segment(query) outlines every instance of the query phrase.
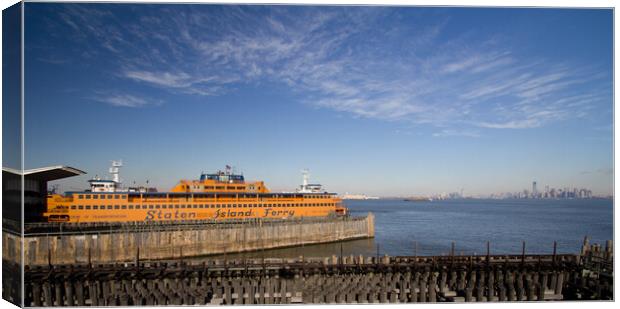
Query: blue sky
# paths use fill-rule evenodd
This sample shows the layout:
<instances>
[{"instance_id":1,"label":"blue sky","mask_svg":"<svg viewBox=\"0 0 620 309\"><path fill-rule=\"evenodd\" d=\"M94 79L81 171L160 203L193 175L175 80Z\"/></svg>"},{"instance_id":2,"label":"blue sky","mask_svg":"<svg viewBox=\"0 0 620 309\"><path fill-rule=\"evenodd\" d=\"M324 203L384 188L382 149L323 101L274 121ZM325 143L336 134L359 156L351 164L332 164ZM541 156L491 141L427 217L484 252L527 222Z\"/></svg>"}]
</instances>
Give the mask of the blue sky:
<instances>
[{"instance_id":1,"label":"blue sky","mask_svg":"<svg viewBox=\"0 0 620 309\"><path fill-rule=\"evenodd\" d=\"M61 4L26 3L26 41L26 168L62 164L84 169L90 174L60 182L64 190L82 189L90 176L106 174L110 159L123 159L126 165L121 174L126 183L149 181L164 191L181 178L196 178L202 170L212 171L231 163L251 179L263 179L273 190L291 190L300 183L300 169L310 168L313 180L323 183L329 191L386 195L430 194L463 190L470 195L527 189L533 180L552 187L587 187L599 194L611 194L613 173L612 142L612 10L361 7Z\"/></svg>"}]
</instances>

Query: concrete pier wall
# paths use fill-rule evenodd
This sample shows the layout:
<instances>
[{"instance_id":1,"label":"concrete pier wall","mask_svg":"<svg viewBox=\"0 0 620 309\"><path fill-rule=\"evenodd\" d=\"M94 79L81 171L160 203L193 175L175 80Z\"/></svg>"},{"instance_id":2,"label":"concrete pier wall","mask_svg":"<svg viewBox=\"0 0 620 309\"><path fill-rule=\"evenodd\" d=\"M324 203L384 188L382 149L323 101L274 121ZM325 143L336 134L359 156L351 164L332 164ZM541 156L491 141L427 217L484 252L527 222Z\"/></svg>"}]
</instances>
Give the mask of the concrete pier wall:
<instances>
[{"instance_id":1,"label":"concrete pier wall","mask_svg":"<svg viewBox=\"0 0 620 309\"><path fill-rule=\"evenodd\" d=\"M304 220L269 222L260 221L249 223L195 225L172 229L168 228L164 229L140 226L124 228L120 230L61 233L26 235L24 239L24 260L26 265L66 264L123 262L134 261L138 257L142 260L171 259L267 249L338 241L374 237L374 216L370 213L367 217L349 218L339 218L319 220ZM3 260L13 260L19 256L19 235L3 232Z\"/></svg>"}]
</instances>

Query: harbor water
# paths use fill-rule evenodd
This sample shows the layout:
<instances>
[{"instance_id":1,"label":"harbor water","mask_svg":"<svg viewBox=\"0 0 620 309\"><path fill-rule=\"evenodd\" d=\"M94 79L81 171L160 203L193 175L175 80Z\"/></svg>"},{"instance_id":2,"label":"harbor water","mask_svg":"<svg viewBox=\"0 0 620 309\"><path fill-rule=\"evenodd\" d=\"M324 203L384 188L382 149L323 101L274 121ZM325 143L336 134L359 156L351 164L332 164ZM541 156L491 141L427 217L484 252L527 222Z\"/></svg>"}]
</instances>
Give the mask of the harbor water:
<instances>
[{"instance_id":1,"label":"harbor water","mask_svg":"<svg viewBox=\"0 0 620 309\"><path fill-rule=\"evenodd\" d=\"M491 254L521 254L523 241L528 254L549 254L553 252L553 242L557 242L557 253L578 253L584 236L589 236L591 241L604 244L606 240L613 240L613 199L515 200L473 199L422 201L413 202L396 199L382 199L378 200L346 200L345 203L352 215L359 216L372 212L375 216L375 238L300 247L294 247L235 255L230 257L296 257L301 256L316 257L336 255L360 255L371 256L387 254L391 256L406 255L436 255L449 254L454 241L456 254L486 254L486 242L490 243Z\"/></svg>"}]
</instances>

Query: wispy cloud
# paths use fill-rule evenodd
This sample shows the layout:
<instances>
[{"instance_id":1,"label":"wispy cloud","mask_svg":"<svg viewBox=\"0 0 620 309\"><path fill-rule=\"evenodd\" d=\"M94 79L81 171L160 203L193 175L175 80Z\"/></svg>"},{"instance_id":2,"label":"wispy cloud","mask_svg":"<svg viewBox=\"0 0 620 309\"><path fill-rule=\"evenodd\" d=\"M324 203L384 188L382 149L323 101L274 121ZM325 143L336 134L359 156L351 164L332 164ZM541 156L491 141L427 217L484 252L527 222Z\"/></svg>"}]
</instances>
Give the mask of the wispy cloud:
<instances>
[{"instance_id":1,"label":"wispy cloud","mask_svg":"<svg viewBox=\"0 0 620 309\"><path fill-rule=\"evenodd\" d=\"M610 103L610 77L600 70L544 58L533 59L519 54L510 38L477 36L468 33L445 40L439 40L449 20L439 18L436 24L397 23L392 21L402 17L396 9L385 8L289 7L262 8L235 6L212 7L204 6L149 7L141 9L135 21L122 20L113 10L94 10L82 5L66 5L59 18L79 38L97 45L93 54L105 52L115 60L117 76L125 80L176 93L214 96L233 90L240 84L258 85L267 82L282 83L305 95L305 104L350 114L354 116L429 125L440 129L434 136L479 136L479 129L519 129L539 127L549 123L587 115L595 104ZM603 91L592 91L582 85L605 84ZM140 105L139 101L123 100L129 105ZM108 103L122 101L111 98Z\"/></svg>"},{"instance_id":2,"label":"wispy cloud","mask_svg":"<svg viewBox=\"0 0 620 309\"><path fill-rule=\"evenodd\" d=\"M137 108L144 107L150 105L160 105L162 101L154 100L149 100L131 95L125 94L116 94L118 95L100 96L92 98L93 100L105 103L114 106L120 107Z\"/></svg>"},{"instance_id":3,"label":"wispy cloud","mask_svg":"<svg viewBox=\"0 0 620 309\"><path fill-rule=\"evenodd\" d=\"M479 132L475 131L459 130L446 129L438 132L433 133L434 138L435 137L472 137L476 138L480 136Z\"/></svg>"}]
</instances>

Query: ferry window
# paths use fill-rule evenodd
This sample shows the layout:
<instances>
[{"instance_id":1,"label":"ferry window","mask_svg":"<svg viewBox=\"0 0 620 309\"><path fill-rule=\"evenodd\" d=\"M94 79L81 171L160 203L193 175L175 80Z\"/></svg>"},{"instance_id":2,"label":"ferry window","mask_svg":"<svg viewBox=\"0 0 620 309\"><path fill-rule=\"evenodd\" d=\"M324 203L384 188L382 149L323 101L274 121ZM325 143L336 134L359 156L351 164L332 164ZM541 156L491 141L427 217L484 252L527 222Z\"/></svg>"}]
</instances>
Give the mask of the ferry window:
<instances>
[{"instance_id":1,"label":"ferry window","mask_svg":"<svg viewBox=\"0 0 620 309\"><path fill-rule=\"evenodd\" d=\"M91 199L91 195L85 195L86 200L87 199Z\"/></svg>"},{"instance_id":2,"label":"ferry window","mask_svg":"<svg viewBox=\"0 0 620 309\"><path fill-rule=\"evenodd\" d=\"M133 205L128 205L128 209L133 209Z\"/></svg>"},{"instance_id":3,"label":"ferry window","mask_svg":"<svg viewBox=\"0 0 620 309\"><path fill-rule=\"evenodd\" d=\"M155 209L160 209L160 205L155 205Z\"/></svg>"},{"instance_id":4,"label":"ferry window","mask_svg":"<svg viewBox=\"0 0 620 309\"><path fill-rule=\"evenodd\" d=\"M212 205L211 203L210 208L214 208L217 206L213 204Z\"/></svg>"},{"instance_id":5,"label":"ferry window","mask_svg":"<svg viewBox=\"0 0 620 309\"><path fill-rule=\"evenodd\" d=\"M114 197L111 195L106 195L107 197L107 199L111 199ZM102 197L103 199L103 196Z\"/></svg>"},{"instance_id":6,"label":"ferry window","mask_svg":"<svg viewBox=\"0 0 620 309\"><path fill-rule=\"evenodd\" d=\"M71 207L72 210L75 210L76 208L75 204L74 206L73 204Z\"/></svg>"},{"instance_id":7,"label":"ferry window","mask_svg":"<svg viewBox=\"0 0 620 309\"><path fill-rule=\"evenodd\" d=\"M122 204L121 209L127 209L126 206L127 205L123 205Z\"/></svg>"},{"instance_id":8,"label":"ferry window","mask_svg":"<svg viewBox=\"0 0 620 309\"><path fill-rule=\"evenodd\" d=\"M148 205L150 206L147 208L152 209L154 208L154 205Z\"/></svg>"},{"instance_id":9,"label":"ferry window","mask_svg":"<svg viewBox=\"0 0 620 309\"><path fill-rule=\"evenodd\" d=\"M83 210L84 207L81 205L79 205L78 208L79 210Z\"/></svg>"},{"instance_id":10,"label":"ferry window","mask_svg":"<svg viewBox=\"0 0 620 309\"><path fill-rule=\"evenodd\" d=\"M94 199L98 199L98 195L93 195L92 198Z\"/></svg>"},{"instance_id":11,"label":"ferry window","mask_svg":"<svg viewBox=\"0 0 620 309\"><path fill-rule=\"evenodd\" d=\"M107 208L109 210L113 209L112 208L112 205L108 205Z\"/></svg>"},{"instance_id":12,"label":"ferry window","mask_svg":"<svg viewBox=\"0 0 620 309\"><path fill-rule=\"evenodd\" d=\"M78 195L79 200L80 199L83 199L83 195Z\"/></svg>"},{"instance_id":13,"label":"ferry window","mask_svg":"<svg viewBox=\"0 0 620 309\"><path fill-rule=\"evenodd\" d=\"M119 195L114 195L115 200L116 199L119 199Z\"/></svg>"},{"instance_id":14,"label":"ferry window","mask_svg":"<svg viewBox=\"0 0 620 309\"><path fill-rule=\"evenodd\" d=\"M93 210L98 210L98 205L94 205L93 208Z\"/></svg>"},{"instance_id":15,"label":"ferry window","mask_svg":"<svg viewBox=\"0 0 620 309\"><path fill-rule=\"evenodd\" d=\"M86 210L90 210L91 207L88 205L86 206L85 207Z\"/></svg>"},{"instance_id":16,"label":"ferry window","mask_svg":"<svg viewBox=\"0 0 620 309\"><path fill-rule=\"evenodd\" d=\"M178 209L179 207L179 205L174 205L174 208Z\"/></svg>"},{"instance_id":17,"label":"ferry window","mask_svg":"<svg viewBox=\"0 0 620 309\"><path fill-rule=\"evenodd\" d=\"M119 209L119 205L114 205L114 209Z\"/></svg>"},{"instance_id":18,"label":"ferry window","mask_svg":"<svg viewBox=\"0 0 620 309\"><path fill-rule=\"evenodd\" d=\"M123 199L126 199L127 197L127 195L121 195L122 200Z\"/></svg>"}]
</instances>

